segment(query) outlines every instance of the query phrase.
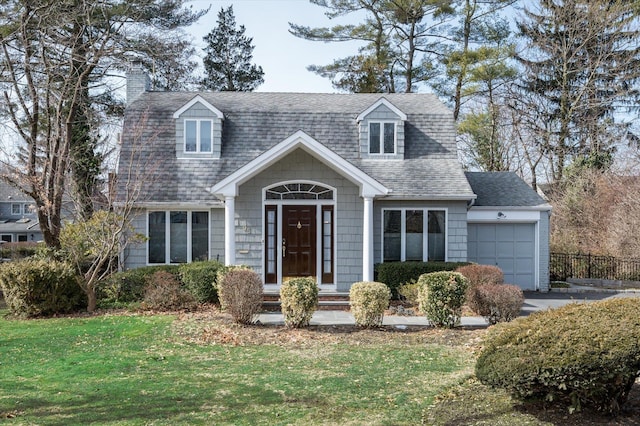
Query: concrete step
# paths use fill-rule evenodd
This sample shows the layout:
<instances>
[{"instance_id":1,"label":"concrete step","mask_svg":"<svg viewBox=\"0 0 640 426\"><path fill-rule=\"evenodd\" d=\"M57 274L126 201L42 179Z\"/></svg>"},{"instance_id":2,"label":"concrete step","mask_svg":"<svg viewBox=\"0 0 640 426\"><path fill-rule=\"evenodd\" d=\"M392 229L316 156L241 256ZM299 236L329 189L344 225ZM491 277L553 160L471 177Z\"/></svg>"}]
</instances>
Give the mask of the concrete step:
<instances>
[{"instance_id":1,"label":"concrete step","mask_svg":"<svg viewBox=\"0 0 640 426\"><path fill-rule=\"evenodd\" d=\"M318 310L342 310L346 311L350 310L349 297L348 293L320 293L318 299ZM280 299L279 294L273 293L265 293L263 296L263 308L268 311L280 311Z\"/></svg>"}]
</instances>

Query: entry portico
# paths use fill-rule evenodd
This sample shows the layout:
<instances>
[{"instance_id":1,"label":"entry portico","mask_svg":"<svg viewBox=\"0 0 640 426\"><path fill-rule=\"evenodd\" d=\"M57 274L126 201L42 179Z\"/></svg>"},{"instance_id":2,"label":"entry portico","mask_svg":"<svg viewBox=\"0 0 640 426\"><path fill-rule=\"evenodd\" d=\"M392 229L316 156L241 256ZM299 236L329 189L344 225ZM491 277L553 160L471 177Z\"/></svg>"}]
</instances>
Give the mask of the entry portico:
<instances>
[{"instance_id":1,"label":"entry portico","mask_svg":"<svg viewBox=\"0 0 640 426\"><path fill-rule=\"evenodd\" d=\"M300 276L314 276L322 287L335 290L337 248L335 242L337 231L337 220L339 216L338 189L324 181L308 179L280 180L274 175L269 185L261 188L261 200L252 200L262 204L263 273L266 284L280 284L285 277ZM237 263L236 248L236 200L240 195L241 186L268 170L278 162L285 162L288 156L300 151L315 159L338 176L356 186L362 203L362 280L373 280L374 247L373 200L388 194L389 190L383 185L303 131L299 130L243 166L210 188L211 192L225 203L225 264L232 265Z\"/></svg>"}]
</instances>

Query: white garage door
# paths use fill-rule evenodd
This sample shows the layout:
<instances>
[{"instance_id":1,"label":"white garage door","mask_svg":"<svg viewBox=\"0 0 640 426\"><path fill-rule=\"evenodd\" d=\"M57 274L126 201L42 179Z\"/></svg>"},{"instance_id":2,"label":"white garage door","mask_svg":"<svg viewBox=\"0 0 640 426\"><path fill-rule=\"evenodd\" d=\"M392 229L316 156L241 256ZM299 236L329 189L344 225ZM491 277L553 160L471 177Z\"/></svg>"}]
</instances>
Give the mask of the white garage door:
<instances>
[{"instance_id":1,"label":"white garage door","mask_svg":"<svg viewBox=\"0 0 640 426\"><path fill-rule=\"evenodd\" d=\"M479 264L496 265L501 268L504 273L505 283L518 285L524 290L535 290L535 224L512 224L508 223L492 224L485 224L473 223L468 225L468 260Z\"/></svg>"}]
</instances>

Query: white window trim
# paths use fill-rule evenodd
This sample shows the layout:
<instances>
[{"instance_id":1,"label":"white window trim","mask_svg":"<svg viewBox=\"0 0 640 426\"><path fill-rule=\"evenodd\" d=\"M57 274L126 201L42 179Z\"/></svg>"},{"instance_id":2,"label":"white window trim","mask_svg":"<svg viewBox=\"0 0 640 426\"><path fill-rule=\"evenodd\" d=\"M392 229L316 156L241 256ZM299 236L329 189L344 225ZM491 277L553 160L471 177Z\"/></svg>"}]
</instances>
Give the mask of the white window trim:
<instances>
[{"instance_id":1,"label":"white window trim","mask_svg":"<svg viewBox=\"0 0 640 426\"><path fill-rule=\"evenodd\" d=\"M12 203L11 206L11 214L15 216L16 215L22 215L24 210L23 209L23 204L19 203ZM15 211L15 207L17 207L17 212Z\"/></svg>"},{"instance_id":2,"label":"white window trim","mask_svg":"<svg viewBox=\"0 0 640 426\"><path fill-rule=\"evenodd\" d=\"M207 236L207 247L208 259L211 259L211 234L212 230L211 221L211 210L200 210L196 209L192 210L179 209L161 210L155 210L151 209L147 210L146 219L146 236L147 240L146 247L146 262L148 266L170 264L178 265L181 263L172 263L170 258L171 246L170 214L173 212L187 212L187 263L192 263L192 213L197 212L204 212L208 213ZM151 263L149 260L149 244L150 240L149 229L149 214L152 212L165 212L165 263Z\"/></svg>"},{"instance_id":3,"label":"white window trim","mask_svg":"<svg viewBox=\"0 0 640 426\"><path fill-rule=\"evenodd\" d=\"M183 152L186 154L211 154L213 151L213 146L214 142L213 138L214 128L214 124L212 119L185 118L183 122ZM210 149L207 151L201 151L201 123L206 121L210 123L211 132L210 137ZM196 151L187 151L187 122L196 122Z\"/></svg>"},{"instance_id":4,"label":"white window trim","mask_svg":"<svg viewBox=\"0 0 640 426\"><path fill-rule=\"evenodd\" d=\"M397 142L398 122L395 120L370 120L367 122L368 136L367 140L368 150L368 155L374 156L395 155L397 154ZM394 126L393 143L394 147L393 152L384 153L384 124L393 124ZM371 124L380 124L380 152L371 152Z\"/></svg>"},{"instance_id":5,"label":"white window trim","mask_svg":"<svg viewBox=\"0 0 640 426\"><path fill-rule=\"evenodd\" d=\"M8 241L4 240L4 238L0 241L11 242L15 241L14 240L13 234L0 234L0 237L8 237L7 236L11 239Z\"/></svg>"},{"instance_id":6,"label":"white window trim","mask_svg":"<svg viewBox=\"0 0 640 426\"><path fill-rule=\"evenodd\" d=\"M448 233L449 229L449 225L448 208L428 207L402 207L394 208L392 207L382 208L380 226L381 231L380 262L384 264L384 216L386 211L401 211L401 228L400 232L401 238L401 252L400 261L405 262L406 260L406 211L415 210L423 210L423 262L428 262L428 213L431 211L444 211L445 215L445 255L444 262L448 261L449 243L449 237Z\"/></svg>"}]
</instances>

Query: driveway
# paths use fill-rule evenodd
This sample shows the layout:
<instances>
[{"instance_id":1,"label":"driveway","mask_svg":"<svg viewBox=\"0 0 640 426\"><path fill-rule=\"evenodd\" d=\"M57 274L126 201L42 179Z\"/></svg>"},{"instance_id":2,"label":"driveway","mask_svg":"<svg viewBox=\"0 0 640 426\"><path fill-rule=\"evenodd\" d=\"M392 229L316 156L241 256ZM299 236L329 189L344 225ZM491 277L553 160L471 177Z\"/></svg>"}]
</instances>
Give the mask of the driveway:
<instances>
[{"instance_id":1,"label":"driveway","mask_svg":"<svg viewBox=\"0 0 640 426\"><path fill-rule=\"evenodd\" d=\"M589 291L581 292L560 292L552 291L547 293L531 292L525 292L525 301L521 313L523 317L533 312L547 309L560 307L570 303L579 303L590 302L623 297L640 297L640 292L624 292L618 293L612 292L598 291L594 288Z\"/></svg>"}]
</instances>

